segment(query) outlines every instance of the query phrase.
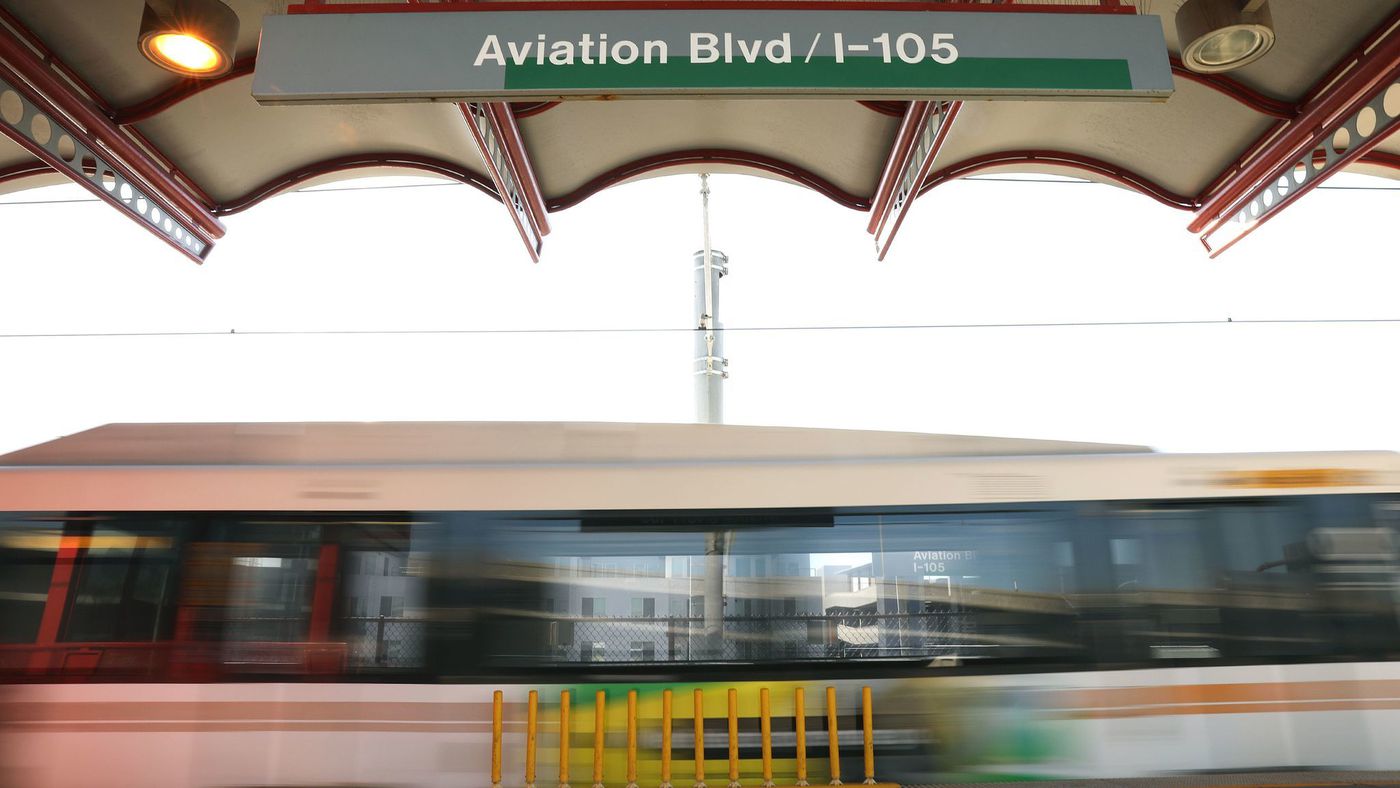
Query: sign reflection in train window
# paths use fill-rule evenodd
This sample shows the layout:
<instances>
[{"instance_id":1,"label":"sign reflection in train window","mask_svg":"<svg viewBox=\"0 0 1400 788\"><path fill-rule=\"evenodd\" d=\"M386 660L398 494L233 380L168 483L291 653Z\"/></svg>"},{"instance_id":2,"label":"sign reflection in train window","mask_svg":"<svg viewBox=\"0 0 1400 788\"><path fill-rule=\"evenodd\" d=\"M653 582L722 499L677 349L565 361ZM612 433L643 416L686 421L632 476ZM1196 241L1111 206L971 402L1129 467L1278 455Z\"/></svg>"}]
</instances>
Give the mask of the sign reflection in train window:
<instances>
[{"instance_id":1,"label":"sign reflection in train window","mask_svg":"<svg viewBox=\"0 0 1400 788\"><path fill-rule=\"evenodd\" d=\"M1074 552L1061 524L1046 515L1031 513L872 517L810 516L661 517L603 520L530 520L505 523L489 551L496 627L495 658L564 662L644 662L814 660L861 658L1000 657L1070 651L1078 645L1064 630L1074 611L1064 596L1073 590Z\"/></svg>"}]
</instances>

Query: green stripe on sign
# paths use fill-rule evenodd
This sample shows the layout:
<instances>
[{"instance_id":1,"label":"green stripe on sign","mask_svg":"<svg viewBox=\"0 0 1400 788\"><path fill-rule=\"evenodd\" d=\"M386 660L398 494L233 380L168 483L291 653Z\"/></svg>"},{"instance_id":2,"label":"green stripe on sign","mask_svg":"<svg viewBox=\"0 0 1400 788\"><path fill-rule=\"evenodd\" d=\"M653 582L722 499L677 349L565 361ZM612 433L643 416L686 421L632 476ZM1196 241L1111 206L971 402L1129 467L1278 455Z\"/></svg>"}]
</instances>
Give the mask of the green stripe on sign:
<instances>
[{"instance_id":1,"label":"green stripe on sign","mask_svg":"<svg viewBox=\"0 0 1400 788\"><path fill-rule=\"evenodd\" d=\"M693 63L687 58L670 58L666 64L661 63L541 65L532 62L507 65L504 88L508 90L616 90L632 88L745 88L1002 89L1117 91L1133 89L1126 60L1025 58L961 58L950 65L927 60L911 65L897 60L889 64L872 57L848 57L844 63L836 63L834 57L815 57L805 64L795 55L792 63L777 64L761 59L755 63Z\"/></svg>"}]
</instances>

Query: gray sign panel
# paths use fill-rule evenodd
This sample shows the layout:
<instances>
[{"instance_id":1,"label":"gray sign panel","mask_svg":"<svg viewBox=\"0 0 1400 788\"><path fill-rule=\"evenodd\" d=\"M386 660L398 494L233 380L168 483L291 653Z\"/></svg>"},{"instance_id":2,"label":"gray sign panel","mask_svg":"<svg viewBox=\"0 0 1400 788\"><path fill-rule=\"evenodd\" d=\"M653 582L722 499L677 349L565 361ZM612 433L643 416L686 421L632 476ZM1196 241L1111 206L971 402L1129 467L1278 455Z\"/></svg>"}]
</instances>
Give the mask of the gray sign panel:
<instances>
[{"instance_id":1,"label":"gray sign panel","mask_svg":"<svg viewBox=\"0 0 1400 788\"><path fill-rule=\"evenodd\" d=\"M923 11L768 10L444 11L405 13L324 13L266 17L252 92L261 103L506 100L574 97L751 96L999 98L1167 98L1174 87L1160 21L1156 16L1094 13Z\"/></svg>"}]
</instances>

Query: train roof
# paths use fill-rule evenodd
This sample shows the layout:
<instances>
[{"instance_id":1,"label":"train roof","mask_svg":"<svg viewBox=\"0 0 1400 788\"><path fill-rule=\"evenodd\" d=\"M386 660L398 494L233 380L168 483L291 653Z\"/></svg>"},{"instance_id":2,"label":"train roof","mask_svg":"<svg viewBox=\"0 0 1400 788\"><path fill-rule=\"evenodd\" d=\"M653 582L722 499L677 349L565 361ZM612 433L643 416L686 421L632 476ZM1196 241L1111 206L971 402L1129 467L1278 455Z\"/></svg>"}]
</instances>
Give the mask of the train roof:
<instances>
[{"instance_id":1,"label":"train roof","mask_svg":"<svg viewBox=\"0 0 1400 788\"><path fill-rule=\"evenodd\" d=\"M919 458L1151 453L1151 448L1133 445L897 432L732 425L540 422L291 422L253 423L110 424L0 456L0 467L47 467L263 465L444 465L494 463L550 464L563 463L915 459Z\"/></svg>"}]
</instances>

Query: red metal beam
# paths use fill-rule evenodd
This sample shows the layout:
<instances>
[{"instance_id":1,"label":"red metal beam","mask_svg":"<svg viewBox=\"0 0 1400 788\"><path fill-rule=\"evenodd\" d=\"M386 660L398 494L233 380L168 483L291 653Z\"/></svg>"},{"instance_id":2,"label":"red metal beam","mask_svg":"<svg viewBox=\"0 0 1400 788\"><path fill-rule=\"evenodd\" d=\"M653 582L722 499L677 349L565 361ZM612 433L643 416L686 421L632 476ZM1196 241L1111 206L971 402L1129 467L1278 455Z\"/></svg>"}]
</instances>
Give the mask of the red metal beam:
<instances>
[{"instance_id":1,"label":"red metal beam","mask_svg":"<svg viewBox=\"0 0 1400 788\"><path fill-rule=\"evenodd\" d=\"M969 176L983 170L1012 165L1032 164L1051 165L1094 174L1152 198L1169 207L1184 210L1194 210L1198 205L1195 198L1175 193L1139 174L1096 158L1068 152L1038 149L1025 149L996 152L961 161L932 173L925 180L920 190L921 195L949 181Z\"/></svg>"},{"instance_id":2,"label":"red metal beam","mask_svg":"<svg viewBox=\"0 0 1400 788\"><path fill-rule=\"evenodd\" d=\"M508 106L503 103L460 103L459 107L498 195L507 209L532 261L538 262L545 236L549 232L545 203L517 127Z\"/></svg>"},{"instance_id":3,"label":"red metal beam","mask_svg":"<svg viewBox=\"0 0 1400 788\"><path fill-rule=\"evenodd\" d=\"M9 11L0 7L0 23L14 31L42 61L51 67L76 89L81 99L86 99L105 116L113 119L117 111L89 84ZM124 131L145 151L155 158L158 164L192 192L202 205L211 208L214 202L198 183L184 173L147 138L136 128L128 128Z\"/></svg>"},{"instance_id":4,"label":"red metal beam","mask_svg":"<svg viewBox=\"0 0 1400 788\"><path fill-rule=\"evenodd\" d=\"M1263 135L1202 194L1201 207L1187 229L1198 234L1208 227L1215 228L1237 214L1261 188L1280 177L1281 173L1315 147L1323 129L1328 135L1338 122L1358 110L1393 81L1400 56L1400 9L1397 9L1353 51L1309 91L1310 96L1293 119L1278 125Z\"/></svg>"},{"instance_id":5,"label":"red metal beam","mask_svg":"<svg viewBox=\"0 0 1400 788\"><path fill-rule=\"evenodd\" d=\"M1319 147L1300 160L1285 165L1279 172L1277 180L1267 182L1234 214L1213 225L1200 236L1212 259L1227 250L1351 163L1364 160L1369 152L1400 128L1400 120L1389 118L1386 127L1377 126L1369 137L1355 142L1357 121L1356 116L1349 116L1343 129L1348 127L1350 146L1342 149L1331 138L1331 130L1318 138ZM1385 117L1383 111L1374 100L1368 108L1374 121ZM1400 60L1395 73L1400 77ZM1217 240L1216 235L1224 235L1223 242Z\"/></svg>"},{"instance_id":6,"label":"red metal beam","mask_svg":"<svg viewBox=\"0 0 1400 788\"><path fill-rule=\"evenodd\" d=\"M440 175L474 187L493 198L499 199L492 183L486 178L473 171L453 162L415 154L371 153L332 158L308 164L277 176L244 194L221 204L215 209L218 216L227 216L247 210L267 199L312 179L333 173L358 169L384 167L418 170Z\"/></svg>"},{"instance_id":7,"label":"red metal beam","mask_svg":"<svg viewBox=\"0 0 1400 788\"><path fill-rule=\"evenodd\" d=\"M916 101L909 104L892 146L871 204L871 217L866 230L876 238L877 259L883 260L914 201L921 192L920 188L932 167L962 107L962 102L938 102Z\"/></svg>"},{"instance_id":8,"label":"red metal beam","mask_svg":"<svg viewBox=\"0 0 1400 788\"><path fill-rule=\"evenodd\" d=\"M684 166L730 165L770 173L812 189L843 206L857 210L868 210L870 205L867 199L843 190L830 181L797 165L765 155L738 150L705 148L674 151L641 158L606 171L571 192L549 199L547 204L550 211L557 212L575 206L598 192L622 182L659 170Z\"/></svg>"},{"instance_id":9,"label":"red metal beam","mask_svg":"<svg viewBox=\"0 0 1400 788\"><path fill-rule=\"evenodd\" d=\"M0 76L31 108L21 112L46 119L40 133L14 125L20 121L0 123L0 131L43 161L81 185L184 254L201 261L215 239L223 236L224 228L205 205L139 147L35 53L28 43L8 27L0 24ZM104 171L85 178L80 168L89 155ZM65 151L51 141L66 139L72 143L65 159ZM122 197L113 186L122 182L122 188L134 190L130 196Z\"/></svg>"},{"instance_id":10,"label":"red metal beam","mask_svg":"<svg viewBox=\"0 0 1400 788\"><path fill-rule=\"evenodd\" d=\"M907 103L902 114L903 119L897 130L874 194L870 201L872 214L866 232L875 233L884 221L889 210L891 198L900 177L904 175L915 143L927 124L934 109L934 103L925 100Z\"/></svg>"},{"instance_id":11,"label":"red metal beam","mask_svg":"<svg viewBox=\"0 0 1400 788\"><path fill-rule=\"evenodd\" d=\"M530 206L532 216L542 234L548 234L550 230L547 219L547 209L531 160L527 151L514 114L508 103L493 102L486 105L493 118L494 125L500 137L519 183Z\"/></svg>"}]
</instances>

